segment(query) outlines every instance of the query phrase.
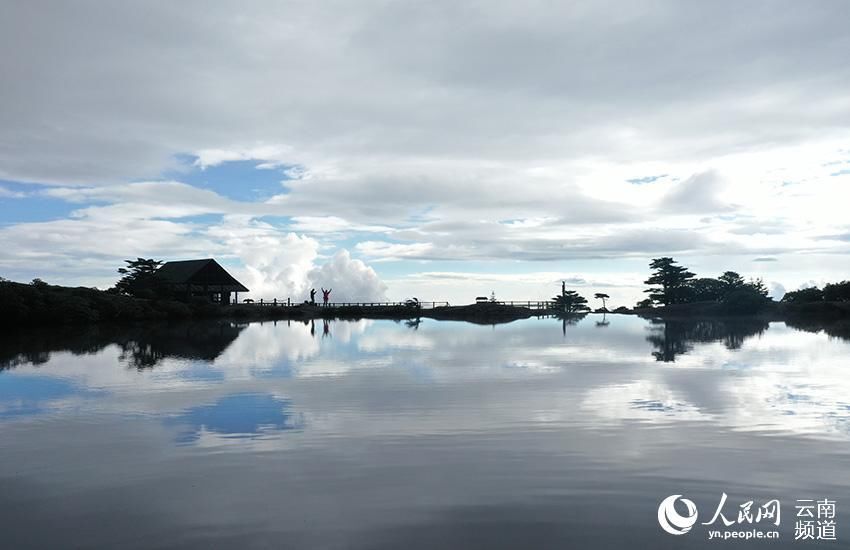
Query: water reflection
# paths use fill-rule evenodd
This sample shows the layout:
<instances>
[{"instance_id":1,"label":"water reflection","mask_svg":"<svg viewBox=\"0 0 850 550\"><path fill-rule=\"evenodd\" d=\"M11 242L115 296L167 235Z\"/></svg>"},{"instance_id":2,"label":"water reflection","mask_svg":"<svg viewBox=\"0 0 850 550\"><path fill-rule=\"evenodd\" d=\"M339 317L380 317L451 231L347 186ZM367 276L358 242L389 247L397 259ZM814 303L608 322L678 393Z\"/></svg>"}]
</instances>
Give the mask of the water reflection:
<instances>
[{"instance_id":1,"label":"water reflection","mask_svg":"<svg viewBox=\"0 0 850 550\"><path fill-rule=\"evenodd\" d=\"M233 325L213 322L126 328L94 327L10 335L0 346L5 368L0 374L0 504L6 512L0 523L3 533L25 546L60 547L69 539L89 547L126 547L144 540L147 547L458 547L669 547L671 540L653 521L660 498L685 493L703 510L715 505L722 490L735 501L837 497L850 493L850 483L843 474L850 465L850 381L846 376L850 345L835 328L756 321L650 321L630 316L593 314L578 318L530 319L493 327L454 322L327 321ZM683 547L717 547L691 536L673 541ZM783 541L792 539L792 521L783 530Z\"/></svg>"},{"instance_id":2,"label":"water reflection","mask_svg":"<svg viewBox=\"0 0 850 550\"><path fill-rule=\"evenodd\" d=\"M63 379L32 376L19 376L6 379L0 385L0 419L38 415L50 409L48 404L79 393L80 389L73 383Z\"/></svg>"},{"instance_id":3,"label":"water reflection","mask_svg":"<svg viewBox=\"0 0 850 550\"><path fill-rule=\"evenodd\" d=\"M195 443L206 434L210 433L229 438L256 438L264 435L268 436L281 431L302 429L304 425L303 415L292 412L289 400L280 398L270 394L245 393L228 395L219 399L213 404L194 407L168 419L168 423L179 426L181 430L176 440L181 443Z\"/></svg>"},{"instance_id":4,"label":"water reflection","mask_svg":"<svg viewBox=\"0 0 850 550\"><path fill-rule=\"evenodd\" d=\"M695 344L721 341L727 349L732 350L740 349L746 339L754 336L761 335L768 329L769 323L760 319L746 318L738 319L714 320L650 320L650 334L647 339L656 349L652 353L657 361L672 362L676 360L676 356L690 352Z\"/></svg>"},{"instance_id":5,"label":"water reflection","mask_svg":"<svg viewBox=\"0 0 850 550\"><path fill-rule=\"evenodd\" d=\"M118 345L122 351L120 358L122 362L139 369L152 368L166 358L179 358L212 361L231 345L247 325L220 321L197 321L199 322L157 323L129 326L106 325L62 326L8 332L0 342L0 370L11 368L24 364L43 364L49 361L52 353L67 351L76 355L95 354L110 345Z\"/></svg>"},{"instance_id":6,"label":"water reflection","mask_svg":"<svg viewBox=\"0 0 850 550\"><path fill-rule=\"evenodd\" d=\"M137 329L124 339L118 342L122 349L121 360L138 369L152 368L164 359L170 357L174 358L197 359L203 361L211 361L216 358L234 342L246 325L226 322L197 322L172 325L158 325L144 329Z\"/></svg>"},{"instance_id":7,"label":"water reflection","mask_svg":"<svg viewBox=\"0 0 850 550\"><path fill-rule=\"evenodd\" d=\"M574 326L576 325L587 316L587 314L581 313L570 313L558 312L554 314L554 318L560 319L561 323L562 330L562 334L566 336L568 326Z\"/></svg>"},{"instance_id":8,"label":"water reflection","mask_svg":"<svg viewBox=\"0 0 850 550\"><path fill-rule=\"evenodd\" d=\"M845 340L850 340L850 321L846 320L836 320L830 321L816 320L800 318L787 321L788 326L792 327L798 330L815 333L824 333L832 337Z\"/></svg>"},{"instance_id":9,"label":"water reflection","mask_svg":"<svg viewBox=\"0 0 850 550\"><path fill-rule=\"evenodd\" d=\"M116 345L122 350L118 361L139 369L153 368L169 357L213 362L231 346L248 326L254 327L249 332L258 332L262 326L277 327L278 323L290 329L302 325L309 328L308 342L312 342L317 337L316 320L286 321L253 324L218 321L203 321L176 323L156 323L129 327L94 325L80 327L64 326L7 332L0 342L0 371L22 365L41 365L49 362L52 353L69 352L75 355L92 355L103 351L107 346ZM646 321L647 340L653 348L649 353L659 362L675 362L678 357L692 352L695 345L720 341L728 350L739 350L749 339L764 335L770 325L766 320L752 318L733 318L712 320L670 319L650 319ZM843 340L850 340L850 322L788 321L786 325L800 331L826 335ZM345 342L351 339L350 326L364 327L373 321L340 321L322 320L321 339L332 337L334 325L347 333L343 337ZM593 326L600 328L610 327L612 318L622 325L636 326L634 317L594 315ZM586 318L585 314L555 315L561 326L561 334L566 336L568 327L576 327ZM271 349L273 354L281 350L271 340L276 338L266 330L262 341L251 344ZM316 354L319 349L319 344L302 341L294 345L298 350L311 349L306 355ZM419 330L422 318L405 320L401 325L413 331ZM292 332L282 333L273 328L285 340L292 340ZM546 331L546 325L539 324L539 331ZM398 339L399 335L395 333L388 338ZM449 322L450 327L464 324Z\"/></svg>"}]
</instances>

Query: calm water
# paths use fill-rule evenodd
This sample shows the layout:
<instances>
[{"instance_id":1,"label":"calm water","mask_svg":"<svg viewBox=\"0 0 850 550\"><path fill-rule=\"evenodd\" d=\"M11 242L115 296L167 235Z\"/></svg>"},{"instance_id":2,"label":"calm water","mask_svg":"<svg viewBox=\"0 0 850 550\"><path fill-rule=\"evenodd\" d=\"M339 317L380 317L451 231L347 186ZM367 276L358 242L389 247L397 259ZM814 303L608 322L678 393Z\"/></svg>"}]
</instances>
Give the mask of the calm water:
<instances>
[{"instance_id":1,"label":"calm water","mask_svg":"<svg viewBox=\"0 0 850 550\"><path fill-rule=\"evenodd\" d=\"M575 548L807 547L794 539L796 499L836 500L837 538L829 547L848 547L850 529L850 342L819 332L802 332L780 323L653 323L633 317L591 315L573 325L554 319L533 319L494 327L426 320L418 325L385 321L233 324L216 322L126 329L107 327L7 334L0 345L0 532L3 547L202 548ZM729 494L722 514L735 521L742 503L781 500L780 541L709 541L709 525L723 493ZM699 508L699 521L689 533L677 537L661 531L657 518L659 502L674 493L684 495Z\"/></svg>"}]
</instances>

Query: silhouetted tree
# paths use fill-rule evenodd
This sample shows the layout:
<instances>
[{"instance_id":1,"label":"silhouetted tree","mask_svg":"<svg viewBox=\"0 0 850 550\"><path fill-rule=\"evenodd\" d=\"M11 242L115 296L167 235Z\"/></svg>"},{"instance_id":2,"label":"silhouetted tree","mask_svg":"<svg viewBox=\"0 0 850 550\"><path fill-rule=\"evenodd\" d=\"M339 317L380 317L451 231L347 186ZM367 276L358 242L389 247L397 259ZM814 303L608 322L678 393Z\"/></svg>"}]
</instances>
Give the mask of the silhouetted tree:
<instances>
[{"instance_id":1,"label":"silhouetted tree","mask_svg":"<svg viewBox=\"0 0 850 550\"><path fill-rule=\"evenodd\" d=\"M726 293L727 285L719 279L709 278L699 278L689 281L688 285L690 290L688 298L692 301L720 301Z\"/></svg>"},{"instance_id":2,"label":"silhouetted tree","mask_svg":"<svg viewBox=\"0 0 850 550\"><path fill-rule=\"evenodd\" d=\"M826 301L850 301L850 281L844 281L837 283L830 283L826 285L823 290L823 299Z\"/></svg>"},{"instance_id":3,"label":"silhouetted tree","mask_svg":"<svg viewBox=\"0 0 850 550\"><path fill-rule=\"evenodd\" d=\"M31 282L32 286L37 288L44 289L48 287L48 283L39 278L34 278Z\"/></svg>"},{"instance_id":4,"label":"silhouetted tree","mask_svg":"<svg viewBox=\"0 0 850 550\"><path fill-rule=\"evenodd\" d=\"M717 278L724 285L726 292L728 292L743 287L745 283L744 278L736 272L732 271L726 271Z\"/></svg>"},{"instance_id":5,"label":"silhouetted tree","mask_svg":"<svg viewBox=\"0 0 850 550\"><path fill-rule=\"evenodd\" d=\"M824 292L817 287L813 287L787 292L783 297L781 301L787 303L809 303L823 301L824 297Z\"/></svg>"},{"instance_id":6,"label":"silhouetted tree","mask_svg":"<svg viewBox=\"0 0 850 550\"><path fill-rule=\"evenodd\" d=\"M654 302L664 305L667 305L684 302L689 289L687 283L695 275L682 266L677 265L671 257L664 257L651 260L650 267L654 271L650 278L644 282L649 285L658 285L645 291Z\"/></svg>"},{"instance_id":7,"label":"silhouetted tree","mask_svg":"<svg viewBox=\"0 0 850 550\"><path fill-rule=\"evenodd\" d=\"M759 277L755 279L750 279L750 281L743 286L743 287L751 290L765 298L768 296L769 291L764 283L763 279Z\"/></svg>"},{"instance_id":8,"label":"silhouetted tree","mask_svg":"<svg viewBox=\"0 0 850 550\"><path fill-rule=\"evenodd\" d=\"M635 306L636 309L641 309L652 308L654 304L652 300L648 298L647 298L637 302Z\"/></svg>"},{"instance_id":9,"label":"silhouetted tree","mask_svg":"<svg viewBox=\"0 0 850 550\"><path fill-rule=\"evenodd\" d=\"M120 280L115 284L115 288L119 293L137 297L152 298L156 296L160 289L160 287L154 275L157 269L162 265L162 261L151 259L138 258L135 260L125 260L127 266L117 269L122 276Z\"/></svg>"},{"instance_id":10,"label":"silhouetted tree","mask_svg":"<svg viewBox=\"0 0 850 550\"><path fill-rule=\"evenodd\" d=\"M577 313L590 311L590 309L587 305L587 299L580 295L575 291L568 291L564 290L562 294L554 297L553 300L557 309L561 310L568 313Z\"/></svg>"},{"instance_id":11,"label":"silhouetted tree","mask_svg":"<svg viewBox=\"0 0 850 550\"><path fill-rule=\"evenodd\" d=\"M747 284L746 285L725 295L722 301L723 309L725 313L734 314L755 314L762 310L770 301L766 295L766 289L761 289L755 285Z\"/></svg>"},{"instance_id":12,"label":"silhouetted tree","mask_svg":"<svg viewBox=\"0 0 850 550\"><path fill-rule=\"evenodd\" d=\"M603 293L595 293L594 298L602 300L603 306L603 310L607 311L606 300L610 298L611 297L607 294Z\"/></svg>"}]
</instances>

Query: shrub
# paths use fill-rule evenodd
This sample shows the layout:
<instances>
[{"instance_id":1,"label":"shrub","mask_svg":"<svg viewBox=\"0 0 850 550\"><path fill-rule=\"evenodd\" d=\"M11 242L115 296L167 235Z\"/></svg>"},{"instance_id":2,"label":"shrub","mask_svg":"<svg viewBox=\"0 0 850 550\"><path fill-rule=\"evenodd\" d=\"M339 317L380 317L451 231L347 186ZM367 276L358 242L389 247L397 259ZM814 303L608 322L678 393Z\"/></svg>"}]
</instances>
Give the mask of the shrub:
<instances>
[{"instance_id":1,"label":"shrub","mask_svg":"<svg viewBox=\"0 0 850 550\"><path fill-rule=\"evenodd\" d=\"M782 302L789 303L809 303L823 301L824 297L823 291L816 287L812 287L795 291L787 292L782 299Z\"/></svg>"},{"instance_id":2,"label":"shrub","mask_svg":"<svg viewBox=\"0 0 850 550\"><path fill-rule=\"evenodd\" d=\"M763 310L770 300L753 288L744 287L727 294L724 298L722 304L722 309L725 313L734 314L754 314Z\"/></svg>"},{"instance_id":3,"label":"shrub","mask_svg":"<svg viewBox=\"0 0 850 550\"><path fill-rule=\"evenodd\" d=\"M831 283L824 286L823 293L823 299L827 301L835 301L837 302L850 301L850 281L844 281L837 283Z\"/></svg>"}]
</instances>

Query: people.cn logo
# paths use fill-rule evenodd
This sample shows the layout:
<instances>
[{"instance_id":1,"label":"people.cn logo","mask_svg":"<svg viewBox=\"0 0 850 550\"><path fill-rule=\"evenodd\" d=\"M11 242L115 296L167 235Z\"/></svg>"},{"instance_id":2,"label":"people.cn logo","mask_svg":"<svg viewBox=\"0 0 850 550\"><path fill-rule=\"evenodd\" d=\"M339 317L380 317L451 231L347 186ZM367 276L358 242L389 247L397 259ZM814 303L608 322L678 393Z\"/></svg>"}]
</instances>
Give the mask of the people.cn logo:
<instances>
[{"instance_id":1,"label":"people.cn logo","mask_svg":"<svg viewBox=\"0 0 850 550\"><path fill-rule=\"evenodd\" d=\"M679 498L683 495L671 495L663 500L658 507L658 521L663 530L673 535L682 535L690 531L692 527L697 521L698 513L696 506L691 500L684 498ZM680 515L675 508L675 502L680 499L687 509L687 515Z\"/></svg>"}]
</instances>

